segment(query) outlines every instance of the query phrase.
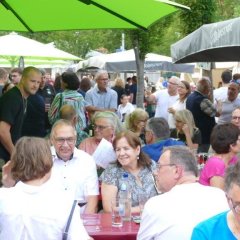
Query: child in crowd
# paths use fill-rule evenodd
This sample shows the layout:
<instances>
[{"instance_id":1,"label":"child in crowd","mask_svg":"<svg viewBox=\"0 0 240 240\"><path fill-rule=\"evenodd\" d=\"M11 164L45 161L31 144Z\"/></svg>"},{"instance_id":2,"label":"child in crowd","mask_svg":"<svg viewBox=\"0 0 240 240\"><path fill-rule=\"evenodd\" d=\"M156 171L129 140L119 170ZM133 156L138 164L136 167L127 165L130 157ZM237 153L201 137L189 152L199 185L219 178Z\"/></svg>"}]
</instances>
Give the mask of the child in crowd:
<instances>
[{"instance_id":1,"label":"child in crowd","mask_svg":"<svg viewBox=\"0 0 240 240\"><path fill-rule=\"evenodd\" d=\"M124 122L125 120L126 113L127 114L129 114L134 111L135 108L134 107L129 101L129 97L125 94L123 94L120 99L121 103L122 104L119 104L118 108L117 113L119 117L121 122Z\"/></svg>"}]
</instances>

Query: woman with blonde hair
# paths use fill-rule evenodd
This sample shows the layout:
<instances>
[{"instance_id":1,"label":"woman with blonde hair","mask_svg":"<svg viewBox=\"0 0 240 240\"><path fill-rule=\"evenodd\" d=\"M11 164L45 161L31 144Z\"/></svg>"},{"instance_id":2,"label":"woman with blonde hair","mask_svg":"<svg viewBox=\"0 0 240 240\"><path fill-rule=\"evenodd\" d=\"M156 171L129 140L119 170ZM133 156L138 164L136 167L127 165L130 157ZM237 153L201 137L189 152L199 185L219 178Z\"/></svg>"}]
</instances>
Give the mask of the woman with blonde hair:
<instances>
[{"instance_id":1,"label":"woman with blonde hair","mask_svg":"<svg viewBox=\"0 0 240 240\"><path fill-rule=\"evenodd\" d=\"M171 132L171 136L172 138L176 138L186 143L187 146L191 149L198 149L199 144L201 144L201 133L200 131L195 125L194 119L192 113L188 110L184 109L175 112L175 118L176 128Z\"/></svg>"},{"instance_id":2,"label":"woman with blonde hair","mask_svg":"<svg viewBox=\"0 0 240 240\"><path fill-rule=\"evenodd\" d=\"M144 110L140 108L136 108L133 112L127 115L125 121L125 128L133 132L138 135L141 139L143 145L146 144L145 139L145 131L146 123L149 117L148 113Z\"/></svg>"}]
</instances>

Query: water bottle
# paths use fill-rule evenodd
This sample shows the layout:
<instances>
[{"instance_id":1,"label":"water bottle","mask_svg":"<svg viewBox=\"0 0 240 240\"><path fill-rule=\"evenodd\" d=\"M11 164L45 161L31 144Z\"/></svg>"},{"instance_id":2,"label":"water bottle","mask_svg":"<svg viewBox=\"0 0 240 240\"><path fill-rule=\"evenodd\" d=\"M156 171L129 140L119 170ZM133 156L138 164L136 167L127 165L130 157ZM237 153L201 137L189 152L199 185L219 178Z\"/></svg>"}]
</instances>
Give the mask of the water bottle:
<instances>
[{"instance_id":1,"label":"water bottle","mask_svg":"<svg viewBox=\"0 0 240 240\"><path fill-rule=\"evenodd\" d=\"M123 218L124 221L131 221L131 193L130 186L128 180L128 174L126 173L125 172L122 176L122 178L120 184L119 196L120 208L120 213Z\"/></svg>"}]
</instances>

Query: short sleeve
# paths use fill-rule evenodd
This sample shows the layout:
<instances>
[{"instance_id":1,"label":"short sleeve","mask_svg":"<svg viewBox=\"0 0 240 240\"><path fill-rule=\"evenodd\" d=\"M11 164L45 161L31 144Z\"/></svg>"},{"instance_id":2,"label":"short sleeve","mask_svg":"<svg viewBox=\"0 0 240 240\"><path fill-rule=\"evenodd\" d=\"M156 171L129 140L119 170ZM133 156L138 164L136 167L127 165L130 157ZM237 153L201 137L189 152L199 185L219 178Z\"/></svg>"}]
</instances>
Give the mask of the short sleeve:
<instances>
[{"instance_id":1,"label":"short sleeve","mask_svg":"<svg viewBox=\"0 0 240 240\"><path fill-rule=\"evenodd\" d=\"M101 181L104 183L111 185L117 186L117 188L119 184L120 174L119 169L115 163L113 164L109 164L108 166L101 175L99 179Z\"/></svg>"},{"instance_id":2,"label":"short sleeve","mask_svg":"<svg viewBox=\"0 0 240 240\"><path fill-rule=\"evenodd\" d=\"M87 91L85 96L86 106L93 106L92 96L91 98L92 90L94 89L91 89Z\"/></svg>"},{"instance_id":3,"label":"short sleeve","mask_svg":"<svg viewBox=\"0 0 240 240\"><path fill-rule=\"evenodd\" d=\"M117 110L118 106L117 104L117 100L118 96L117 97L117 92L113 90L111 90L111 94L112 94L110 102L110 107L108 108L112 109L112 108Z\"/></svg>"},{"instance_id":4,"label":"short sleeve","mask_svg":"<svg viewBox=\"0 0 240 240\"><path fill-rule=\"evenodd\" d=\"M194 228L192 233L191 240L206 240L209 238L206 238L205 234L199 229L198 228Z\"/></svg>"}]
</instances>

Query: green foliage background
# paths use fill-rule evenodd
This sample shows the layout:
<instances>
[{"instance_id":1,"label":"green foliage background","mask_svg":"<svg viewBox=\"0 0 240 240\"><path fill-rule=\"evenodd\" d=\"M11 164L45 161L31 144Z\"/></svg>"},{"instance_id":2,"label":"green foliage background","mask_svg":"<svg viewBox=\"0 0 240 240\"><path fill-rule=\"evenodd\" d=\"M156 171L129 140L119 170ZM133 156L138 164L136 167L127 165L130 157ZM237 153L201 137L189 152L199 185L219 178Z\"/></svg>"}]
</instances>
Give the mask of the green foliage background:
<instances>
[{"instance_id":1,"label":"green foliage background","mask_svg":"<svg viewBox=\"0 0 240 240\"><path fill-rule=\"evenodd\" d=\"M162 19L151 27L148 32L138 30L134 31L114 30L89 30L49 32L35 33L20 33L20 34L37 40L44 43L54 42L58 48L83 58L89 50L105 49L109 52L115 52L116 49L120 48L121 42L121 34L125 31L125 48L128 49L132 48L134 43L133 39L139 39L143 45L139 46L140 50L140 54L144 54L146 52L152 52L170 56L170 45L182 38L203 24L224 20L240 16L240 0L176 0L176 2L189 6L192 10L188 11L180 11L177 13ZM4 35L9 32L0 32L0 35Z\"/></svg>"}]
</instances>

